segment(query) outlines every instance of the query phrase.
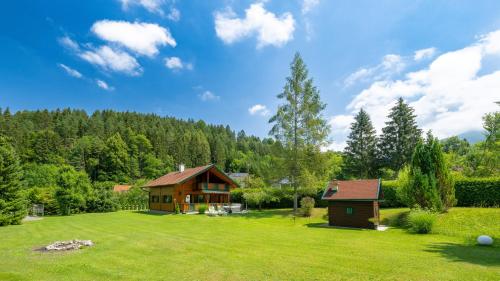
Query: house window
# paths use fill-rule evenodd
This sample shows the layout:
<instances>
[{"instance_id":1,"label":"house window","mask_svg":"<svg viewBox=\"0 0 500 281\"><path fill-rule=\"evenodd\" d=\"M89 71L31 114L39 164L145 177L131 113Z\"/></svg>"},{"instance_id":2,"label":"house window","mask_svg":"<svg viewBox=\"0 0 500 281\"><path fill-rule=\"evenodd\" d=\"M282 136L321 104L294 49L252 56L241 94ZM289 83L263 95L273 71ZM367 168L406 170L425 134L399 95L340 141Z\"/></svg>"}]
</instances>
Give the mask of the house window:
<instances>
[{"instance_id":1,"label":"house window","mask_svg":"<svg viewBox=\"0 0 500 281\"><path fill-rule=\"evenodd\" d=\"M153 195L151 197L151 202L154 203L158 203L159 201L159 196Z\"/></svg>"},{"instance_id":2,"label":"house window","mask_svg":"<svg viewBox=\"0 0 500 281\"><path fill-rule=\"evenodd\" d=\"M163 198L163 203L172 203L172 195L164 195Z\"/></svg>"},{"instance_id":3,"label":"house window","mask_svg":"<svg viewBox=\"0 0 500 281\"><path fill-rule=\"evenodd\" d=\"M346 210L346 214L351 215L353 214L354 210L352 207L347 207Z\"/></svg>"},{"instance_id":4,"label":"house window","mask_svg":"<svg viewBox=\"0 0 500 281\"><path fill-rule=\"evenodd\" d=\"M196 203L204 203L204 195L199 195L197 196L197 200L198 202Z\"/></svg>"}]
</instances>

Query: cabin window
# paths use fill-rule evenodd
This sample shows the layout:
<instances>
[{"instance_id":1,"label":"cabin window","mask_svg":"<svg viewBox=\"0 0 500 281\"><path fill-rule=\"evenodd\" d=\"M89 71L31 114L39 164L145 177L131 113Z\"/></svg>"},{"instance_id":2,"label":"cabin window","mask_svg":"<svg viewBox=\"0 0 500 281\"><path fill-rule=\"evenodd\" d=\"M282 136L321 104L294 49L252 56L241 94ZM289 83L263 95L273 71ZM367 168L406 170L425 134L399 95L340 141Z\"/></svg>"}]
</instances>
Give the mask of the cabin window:
<instances>
[{"instance_id":1,"label":"cabin window","mask_svg":"<svg viewBox=\"0 0 500 281\"><path fill-rule=\"evenodd\" d=\"M163 198L163 203L172 203L172 195L164 195Z\"/></svg>"},{"instance_id":2,"label":"cabin window","mask_svg":"<svg viewBox=\"0 0 500 281\"><path fill-rule=\"evenodd\" d=\"M204 201L204 195L198 195L197 198L197 203L203 203Z\"/></svg>"},{"instance_id":3,"label":"cabin window","mask_svg":"<svg viewBox=\"0 0 500 281\"><path fill-rule=\"evenodd\" d=\"M158 203L159 201L159 196L153 195L151 197L151 202L154 203Z\"/></svg>"},{"instance_id":4,"label":"cabin window","mask_svg":"<svg viewBox=\"0 0 500 281\"><path fill-rule=\"evenodd\" d=\"M354 213L354 209L351 207L347 207L346 210L346 214L351 215Z\"/></svg>"}]
</instances>

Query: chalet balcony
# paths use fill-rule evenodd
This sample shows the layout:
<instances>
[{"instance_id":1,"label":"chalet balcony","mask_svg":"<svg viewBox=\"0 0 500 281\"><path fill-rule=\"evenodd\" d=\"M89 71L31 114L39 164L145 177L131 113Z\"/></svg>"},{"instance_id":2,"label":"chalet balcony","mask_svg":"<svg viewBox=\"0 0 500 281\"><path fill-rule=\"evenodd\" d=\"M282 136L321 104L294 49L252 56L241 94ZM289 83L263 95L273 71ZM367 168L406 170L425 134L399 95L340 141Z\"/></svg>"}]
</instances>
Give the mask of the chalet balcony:
<instances>
[{"instance_id":1,"label":"chalet balcony","mask_svg":"<svg viewBox=\"0 0 500 281\"><path fill-rule=\"evenodd\" d=\"M230 191L230 186L229 184L219 183L215 183L201 182L203 183L199 183L199 189L204 193L229 193Z\"/></svg>"}]
</instances>

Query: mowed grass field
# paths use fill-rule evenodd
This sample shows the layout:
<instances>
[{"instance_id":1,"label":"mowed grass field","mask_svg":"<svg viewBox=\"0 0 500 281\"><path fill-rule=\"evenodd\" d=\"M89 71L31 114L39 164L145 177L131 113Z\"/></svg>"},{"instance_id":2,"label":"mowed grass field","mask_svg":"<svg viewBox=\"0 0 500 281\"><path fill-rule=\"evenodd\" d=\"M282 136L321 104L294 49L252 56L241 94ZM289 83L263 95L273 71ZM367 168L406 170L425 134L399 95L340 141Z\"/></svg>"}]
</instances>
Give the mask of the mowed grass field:
<instances>
[{"instance_id":1,"label":"mowed grass field","mask_svg":"<svg viewBox=\"0 0 500 281\"><path fill-rule=\"evenodd\" d=\"M109 213L76 215L68 217L47 217L42 220L0 228L0 280L500 280L500 209L454 208L448 214L440 215L435 233L427 235L408 234L404 229L392 228L386 231L323 228L325 209L316 209L314 217L293 220L288 210L255 211L243 216L210 217L203 215L156 215L127 211ZM50 253L33 250L54 241L70 239L90 239L95 242L95 246L77 251ZM497 239L493 247L476 246L473 241L478 233L489 234ZM388 209L381 212L383 217L388 218L405 211L404 209Z\"/></svg>"}]
</instances>

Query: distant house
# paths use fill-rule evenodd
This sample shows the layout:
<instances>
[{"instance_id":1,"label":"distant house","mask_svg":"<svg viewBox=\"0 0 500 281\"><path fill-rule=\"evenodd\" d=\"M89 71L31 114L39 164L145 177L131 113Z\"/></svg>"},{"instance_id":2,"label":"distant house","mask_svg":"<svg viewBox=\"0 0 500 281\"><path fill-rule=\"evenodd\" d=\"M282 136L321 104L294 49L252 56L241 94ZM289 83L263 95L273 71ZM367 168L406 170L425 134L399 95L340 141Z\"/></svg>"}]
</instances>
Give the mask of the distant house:
<instances>
[{"instance_id":1,"label":"distant house","mask_svg":"<svg viewBox=\"0 0 500 281\"><path fill-rule=\"evenodd\" d=\"M129 185L116 185L113 187L113 191L116 192L120 193L129 191L129 189L133 186Z\"/></svg>"},{"instance_id":2,"label":"distant house","mask_svg":"<svg viewBox=\"0 0 500 281\"><path fill-rule=\"evenodd\" d=\"M167 211L171 212L175 210L175 204L178 204L181 212L188 212L197 210L200 204L213 204L219 206L230 203L230 191L240 185L214 165L209 165L186 169L183 165L179 165L179 170L174 172L169 173L150 182L143 187L149 194L149 204L150 210Z\"/></svg>"},{"instance_id":3,"label":"distant house","mask_svg":"<svg viewBox=\"0 0 500 281\"><path fill-rule=\"evenodd\" d=\"M240 186L240 187L244 188L246 185L246 180L249 178L250 174L248 173L227 173L228 176L237 182Z\"/></svg>"},{"instance_id":4,"label":"distant house","mask_svg":"<svg viewBox=\"0 0 500 281\"><path fill-rule=\"evenodd\" d=\"M375 228L379 223L379 202L382 197L382 193L380 187L380 180L376 179L369 179L367 180L331 181L323 194L322 199L329 201L328 210L329 225L336 226L340 226L366 228Z\"/></svg>"}]
</instances>

